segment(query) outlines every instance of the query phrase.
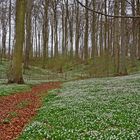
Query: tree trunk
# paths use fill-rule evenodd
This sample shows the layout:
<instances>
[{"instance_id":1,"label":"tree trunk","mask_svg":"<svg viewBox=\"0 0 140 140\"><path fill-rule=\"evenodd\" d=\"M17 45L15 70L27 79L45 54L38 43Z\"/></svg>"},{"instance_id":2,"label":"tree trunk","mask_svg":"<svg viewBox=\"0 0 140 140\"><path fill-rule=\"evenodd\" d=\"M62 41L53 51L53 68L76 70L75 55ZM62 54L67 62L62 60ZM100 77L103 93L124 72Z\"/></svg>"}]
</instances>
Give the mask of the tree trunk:
<instances>
[{"instance_id":1,"label":"tree trunk","mask_svg":"<svg viewBox=\"0 0 140 140\"><path fill-rule=\"evenodd\" d=\"M45 14L44 12L45 16L43 28L43 62L42 67L45 68L46 60L48 57L48 33L49 35L48 30L48 7L49 3L48 2L50 1L46 0L45 3Z\"/></svg>"},{"instance_id":2,"label":"tree trunk","mask_svg":"<svg viewBox=\"0 0 140 140\"><path fill-rule=\"evenodd\" d=\"M80 22L79 15L80 17L79 12L79 6L80 5L76 4L76 27L75 40L75 56L77 60L79 57L79 46L80 32L79 34L80 30Z\"/></svg>"},{"instance_id":3,"label":"tree trunk","mask_svg":"<svg viewBox=\"0 0 140 140\"><path fill-rule=\"evenodd\" d=\"M138 19L138 60L140 60L140 19ZM140 0L137 0L137 8L138 14L140 17Z\"/></svg>"},{"instance_id":4,"label":"tree trunk","mask_svg":"<svg viewBox=\"0 0 140 140\"><path fill-rule=\"evenodd\" d=\"M51 26L51 58L53 58L54 52L54 23L52 19Z\"/></svg>"},{"instance_id":5,"label":"tree trunk","mask_svg":"<svg viewBox=\"0 0 140 140\"><path fill-rule=\"evenodd\" d=\"M89 22L88 9L86 9L85 14L85 21L86 19L85 24L85 29L84 42L84 59L86 63L88 59L88 34ZM88 0L86 0L86 5L88 8Z\"/></svg>"},{"instance_id":6,"label":"tree trunk","mask_svg":"<svg viewBox=\"0 0 140 140\"><path fill-rule=\"evenodd\" d=\"M55 27L54 41L54 57L57 58L58 56L58 25L57 12L57 3L55 0L54 9L54 22L55 20L54 27L55 25L54 29Z\"/></svg>"},{"instance_id":7,"label":"tree trunk","mask_svg":"<svg viewBox=\"0 0 140 140\"><path fill-rule=\"evenodd\" d=\"M69 23L70 37L70 57L72 60L73 56L73 19L74 13L73 15L73 10L72 8L71 17L69 19Z\"/></svg>"},{"instance_id":8,"label":"tree trunk","mask_svg":"<svg viewBox=\"0 0 140 140\"><path fill-rule=\"evenodd\" d=\"M62 54L64 57L65 49L65 29L64 24L65 26L64 19L64 12L65 14L64 9L64 5L62 5L62 19L61 17L62 23Z\"/></svg>"},{"instance_id":9,"label":"tree trunk","mask_svg":"<svg viewBox=\"0 0 140 140\"><path fill-rule=\"evenodd\" d=\"M94 62L95 60L95 58L97 54L96 40L96 17L95 12L93 12L92 15L92 34L91 32L92 36L91 34L92 39L91 37L92 43L92 51L91 56L93 59ZM93 6L93 10L95 10L96 5L96 1L94 0L93 0L92 4Z\"/></svg>"},{"instance_id":10,"label":"tree trunk","mask_svg":"<svg viewBox=\"0 0 140 140\"><path fill-rule=\"evenodd\" d=\"M27 8L26 15L26 41L25 52L24 67L25 68L29 68L29 64L30 54L30 49L32 44L31 41L31 16L32 8L33 0L28 0L27 2L27 6L26 10Z\"/></svg>"},{"instance_id":11,"label":"tree trunk","mask_svg":"<svg viewBox=\"0 0 140 140\"><path fill-rule=\"evenodd\" d=\"M125 28L125 19L121 19L121 50L120 65L120 74L123 75L127 75L126 60L126 44L124 43L126 43ZM125 1L121 1L121 15L123 16L127 15L125 13L126 6L126 2Z\"/></svg>"},{"instance_id":12,"label":"tree trunk","mask_svg":"<svg viewBox=\"0 0 140 140\"><path fill-rule=\"evenodd\" d=\"M65 50L64 48L65 52L64 50L64 55L67 56L68 48L68 19L69 15L68 6L68 0L66 0L65 5L66 5L66 9L65 20L65 38L64 43L65 41L64 45L65 44L64 46Z\"/></svg>"},{"instance_id":13,"label":"tree trunk","mask_svg":"<svg viewBox=\"0 0 140 140\"><path fill-rule=\"evenodd\" d=\"M101 18L100 21L101 19L100 28L100 35L99 40L100 38L99 42L100 46L100 56L104 55L103 54L103 25L102 20L103 22L102 18L103 16L101 14Z\"/></svg>"},{"instance_id":14,"label":"tree trunk","mask_svg":"<svg viewBox=\"0 0 140 140\"><path fill-rule=\"evenodd\" d=\"M8 82L11 83L16 83L20 84L24 83L22 72L22 66L23 52L24 36L24 25L25 15L26 3L25 1L27 0L16 0L16 27L15 36L16 40L15 45L13 57L12 67L12 71L10 73Z\"/></svg>"},{"instance_id":15,"label":"tree trunk","mask_svg":"<svg viewBox=\"0 0 140 140\"><path fill-rule=\"evenodd\" d=\"M114 50L114 72L115 74L119 74L119 65L120 59L119 55L120 51L120 45L119 41L120 43L119 35L120 37L119 32L119 21L116 17L114 20L114 44L113 42ZM115 4L114 9L115 7L114 11L114 15L118 15L119 13L119 4L118 0L115 0Z\"/></svg>"},{"instance_id":16,"label":"tree trunk","mask_svg":"<svg viewBox=\"0 0 140 140\"><path fill-rule=\"evenodd\" d=\"M11 0L9 2L9 42L8 53L8 57L10 61L11 49Z\"/></svg>"},{"instance_id":17,"label":"tree trunk","mask_svg":"<svg viewBox=\"0 0 140 140\"><path fill-rule=\"evenodd\" d=\"M4 13L5 7L2 3L2 10L3 12L1 16L2 30L2 57L6 58L6 39L7 31L7 27L6 14L6 10Z\"/></svg>"},{"instance_id":18,"label":"tree trunk","mask_svg":"<svg viewBox=\"0 0 140 140\"><path fill-rule=\"evenodd\" d=\"M131 64L134 68L136 66L135 62L136 58L136 35L137 37L136 32L136 21L133 17L132 22L132 42L130 46L130 54L131 60ZM133 0L131 0L132 6L133 4L132 9L132 13L134 17L135 15L135 1Z\"/></svg>"}]
</instances>

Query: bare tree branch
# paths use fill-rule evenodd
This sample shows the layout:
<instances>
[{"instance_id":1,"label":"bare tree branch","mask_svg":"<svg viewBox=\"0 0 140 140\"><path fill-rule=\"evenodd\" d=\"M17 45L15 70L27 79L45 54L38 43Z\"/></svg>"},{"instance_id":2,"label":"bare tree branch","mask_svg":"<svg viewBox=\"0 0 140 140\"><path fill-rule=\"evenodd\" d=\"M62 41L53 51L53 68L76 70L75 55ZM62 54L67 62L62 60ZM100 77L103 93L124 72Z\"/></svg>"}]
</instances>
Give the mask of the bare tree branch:
<instances>
[{"instance_id":1,"label":"bare tree branch","mask_svg":"<svg viewBox=\"0 0 140 140\"><path fill-rule=\"evenodd\" d=\"M94 13L98 14L112 18L140 18L140 16L130 16L116 15L110 15L103 13L99 11L94 10L84 5L83 3L78 0L76 0L81 6L87 9L92 12L96 12Z\"/></svg>"}]
</instances>

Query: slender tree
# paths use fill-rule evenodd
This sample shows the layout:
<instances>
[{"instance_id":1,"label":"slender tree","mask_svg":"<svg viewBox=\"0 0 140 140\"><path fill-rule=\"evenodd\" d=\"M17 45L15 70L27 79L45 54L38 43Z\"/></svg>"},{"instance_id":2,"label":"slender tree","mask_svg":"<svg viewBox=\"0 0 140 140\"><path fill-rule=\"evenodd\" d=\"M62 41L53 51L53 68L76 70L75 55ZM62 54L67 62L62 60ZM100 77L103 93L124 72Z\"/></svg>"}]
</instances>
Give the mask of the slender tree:
<instances>
[{"instance_id":1,"label":"slender tree","mask_svg":"<svg viewBox=\"0 0 140 140\"><path fill-rule=\"evenodd\" d=\"M45 3L45 14L44 12L45 16L43 27L43 62L42 65L43 63L42 67L45 68L46 60L48 57L48 20L49 22L48 18L48 14L49 0L46 0Z\"/></svg>"},{"instance_id":2,"label":"slender tree","mask_svg":"<svg viewBox=\"0 0 140 140\"><path fill-rule=\"evenodd\" d=\"M76 26L75 39L75 55L76 59L79 58L79 46L80 32L80 17L79 19L80 15L79 12L80 14L79 7L79 3L78 5L76 1L75 5L76 9Z\"/></svg>"},{"instance_id":3,"label":"slender tree","mask_svg":"<svg viewBox=\"0 0 140 140\"><path fill-rule=\"evenodd\" d=\"M11 0L9 0L9 41L8 54L9 59L10 59L11 51L11 14L12 4Z\"/></svg>"},{"instance_id":4,"label":"slender tree","mask_svg":"<svg viewBox=\"0 0 140 140\"><path fill-rule=\"evenodd\" d=\"M114 65L115 63L114 68L114 73L118 74L119 73L119 69L120 57L120 42L119 44L120 40L120 36L119 31L120 33L119 26L119 20L116 18L114 18L114 40L113 44L114 48ZM119 1L117 0L115 0L114 11L114 15L118 15L119 13L119 9L120 5L119 7Z\"/></svg>"},{"instance_id":5,"label":"slender tree","mask_svg":"<svg viewBox=\"0 0 140 140\"><path fill-rule=\"evenodd\" d=\"M140 60L140 19L139 17L138 24L138 60ZM137 0L137 13L140 17L140 0Z\"/></svg>"},{"instance_id":6,"label":"slender tree","mask_svg":"<svg viewBox=\"0 0 140 140\"><path fill-rule=\"evenodd\" d=\"M91 55L93 59L94 60L97 55L97 51L96 40L96 16L95 12L92 12L92 30L91 35L92 33L91 37L92 43L92 54ZM96 6L96 1L94 0L92 1L93 9L94 11Z\"/></svg>"},{"instance_id":7,"label":"slender tree","mask_svg":"<svg viewBox=\"0 0 140 140\"><path fill-rule=\"evenodd\" d=\"M31 28L32 30L31 25L31 17L32 13L31 15L32 11L33 0L28 0L27 2L27 6L26 10L27 8L26 13L26 40L25 53L24 66L25 68L29 68L29 63L30 53L30 49L32 45L31 40Z\"/></svg>"},{"instance_id":8,"label":"slender tree","mask_svg":"<svg viewBox=\"0 0 140 140\"><path fill-rule=\"evenodd\" d=\"M85 9L85 21L86 19L85 24L85 29L84 42L84 59L87 63L88 55L88 34L89 26L89 22L88 9ZM86 0L86 5L88 8L88 0Z\"/></svg>"},{"instance_id":9,"label":"slender tree","mask_svg":"<svg viewBox=\"0 0 140 140\"><path fill-rule=\"evenodd\" d=\"M126 61L126 46L125 42L126 44L125 40L126 42L125 29L125 19L121 19L121 50L120 54L121 52L120 61L120 74L122 75L126 75L127 74ZM121 15L124 16L126 15L126 1L121 1Z\"/></svg>"}]
</instances>

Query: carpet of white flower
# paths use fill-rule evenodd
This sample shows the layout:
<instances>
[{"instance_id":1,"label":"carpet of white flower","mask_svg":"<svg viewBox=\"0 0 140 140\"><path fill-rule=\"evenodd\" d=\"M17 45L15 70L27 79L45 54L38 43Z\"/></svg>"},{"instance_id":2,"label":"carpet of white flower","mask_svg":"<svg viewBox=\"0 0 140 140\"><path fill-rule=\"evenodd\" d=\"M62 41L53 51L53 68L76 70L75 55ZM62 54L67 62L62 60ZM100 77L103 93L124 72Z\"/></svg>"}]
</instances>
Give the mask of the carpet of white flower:
<instances>
[{"instance_id":1,"label":"carpet of white flower","mask_svg":"<svg viewBox=\"0 0 140 140\"><path fill-rule=\"evenodd\" d=\"M49 96L44 99L44 103L43 107L39 110L38 114L33 120L25 129L23 133L19 139L23 140L42 140L46 139L55 140L140 140L140 74L128 76L112 78L94 79L84 80L64 83L62 89L58 90L51 91Z\"/></svg>"}]
</instances>

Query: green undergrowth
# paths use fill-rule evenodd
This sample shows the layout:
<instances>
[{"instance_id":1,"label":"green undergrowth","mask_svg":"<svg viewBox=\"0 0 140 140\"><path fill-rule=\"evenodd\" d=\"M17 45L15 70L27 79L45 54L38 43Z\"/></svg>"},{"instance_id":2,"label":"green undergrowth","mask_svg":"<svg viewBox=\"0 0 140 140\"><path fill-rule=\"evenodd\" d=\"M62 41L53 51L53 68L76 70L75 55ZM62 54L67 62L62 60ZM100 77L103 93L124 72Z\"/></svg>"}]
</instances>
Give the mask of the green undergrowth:
<instances>
[{"instance_id":1,"label":"green undergrowth","mask_svg":"<svg viewBox=\"0 0 140 140\"><path fill-rule=\"evenodd\" d=\"M67 140L136 140L140 139L140 118L139 120L140 112L140 73L135 75L127 76L124 77L92 79L64 83L61 89L50 91L48 97L44 98L43 105L39 110L37 116L27 125L22 134L19 138L19 140Z\"/></svg>"},{"instance_id":2,"label":"green undergrowth","mask_svg":"<svg viewBox=\"0 0 140 140\"><path fill-rule=\"evenodd\" d=\"M26 100L23 101L18 104L17 104L16 108L21 109L25 108L26 107L30 104L30 101Z\"/></svg>"},{"instance_id":3,"label":"green undergrowth","mask_svg":"<svg viewBox=\"0 0 140 140\"><path fill-rule=\"evenodd\" d=\"M40 83L40 81L46 82L47 81L64 81L80 79L92 78L99 77L103 77L114 76L114 69L113 58L111 57L106 58L105 56L101 57L96 57L93 62L93 59L89 59L86 64L84 61L83 61L79 59L79 60L62 57L61 56L56 59L48 59L46 62L45 69L42 68L42 64L40 58L39 60L35 60L32 62L30 63L33 65L28 68L30 69L24 69L23 72L23 76L25 80L26 83L34 84L35 83ZM5 60L1 63L0 64L0 82L1 84L4 79L7 79L7 75L10 63L10 62L7 61ZM140 61L137 60L135 63L135 66L132 66L131 61L130 59L127 59L127 69L129 74L136 73L140 72Z\"/></svg>"},{"instance_id":4,"label":"green undergrowth","mask_svg":"<svg viewBox=\"0 0 140 140\"><path fill-rule=\"evenodd\" d=\"M24 85L12 84L0 84L0 96L5 96L20 92L23 92L28 91L32 88L28 85Z\"/></svg>"},{"instance_id":5,"label":"green undergrowth","mask_svg":"<svg viewBox=\"0 0 140 140\"><path fill-rule=\"evenodd\" d=\"M0 62L0 79L6 79L7 77L7 72L9 64L9 62L5 60L6 61Z\"/></svg>"},{"instance_id":6,"label":"green undergrowth","mask_svg":"<svg viewBox=\"0 0 140 140\"><path fill-rule=\"evenodd\" d=\"M8 115L9 116L5 118L0 124L10 124L11 120L16 117L18 116L17 112L9 112Z\"/></svg>"},{"instance_id":7,"label":"green undergrowth","mask_svg":"<svg viewBox=\"0 0 140 140\"><path fill-rule=\"evenodd\" d=\"M98 77L98 78L102 77L106 77L110 76L119 75L119 73L113 73L117 70L114 69L114 61L112 56L106 57L108 56L104 55L101 57L95 57L93 61L93 59L88 59L87 63L80 59L72 59L68 57L64 58L66 57L59 56L58 58L54 59L55 58L46 60L45 68L47 68L43 70L48 70L48 74L46 77L49 79L57 79L62 80L62 79L66 81L67 80L83 79L88 78L94 78ZM127 66L128 74L132 74L140 72L140 61L138 60L135 61L135 65L132 66L132 62L131 62L130 58L127 58ZM40 60L36 60L32 62L34 66L41 67L42 65L42 63L40 63ZM51 76L48 76L49 75ZM45 76L44 77L45 79Z\"/></svg>"},{"instance_id":8,"label":"green undergrowth","mask_svg":"<svg viewBox=\"0 0 140 140\"><path fill-rule=\"evenodd\" d=\"M113 62L109 61L108 66L109 70L107 70L107 67L103 64L106 64L104 59L102 58L96 58L96 61L93 65L93 60L91 59L89 59L87 63L85 63L81 60L76 60L76 61L73 59L71 60L60 57L60 58L53 60L55 59L51 59L46 62L46 67L45 69L41 68L41 64L39 65L40 60L36 62L35 60L34 62L34 66L30 66L29 69L27 69L23 71L23 75L26 85L15 85L17 84L9 85L3 83L7 83L7 74L9 67L9 61L5 60L4 59L2 63L0 63L0 96L7 95L9 95L13 93L22 91L27 90L31 87L38 84L55 81L71 81L75 80L84 79L95 77L102 77L109 76L113 76L113 74L112 74L114 70L112 67L112 63ZM128 73L135 73L140 71L140 61L136 61L136 65L132 67L129 59L128 61L127 59Z\"/></svg>"}]
</instances>

